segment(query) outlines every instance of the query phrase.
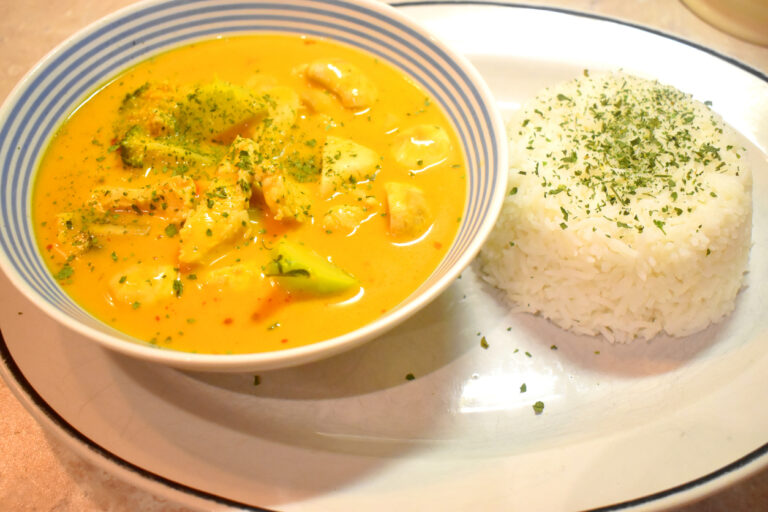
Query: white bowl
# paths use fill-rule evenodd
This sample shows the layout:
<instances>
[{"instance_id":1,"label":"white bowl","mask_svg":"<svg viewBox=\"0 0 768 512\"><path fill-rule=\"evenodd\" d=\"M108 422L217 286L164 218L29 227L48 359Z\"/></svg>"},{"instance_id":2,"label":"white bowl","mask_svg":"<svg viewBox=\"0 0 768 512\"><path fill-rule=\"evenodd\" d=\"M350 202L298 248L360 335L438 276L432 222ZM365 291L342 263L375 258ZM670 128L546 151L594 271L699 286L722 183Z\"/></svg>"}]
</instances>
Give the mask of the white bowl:
<instances>
[{"instance_id":1,"label":"white bowl","mask_svg":"<svg viewBox=\"0 0 768 512\"><path fill-rule=\"evenodd\" d=\"M131 356L180 368L210 371L247 371L288 366L315 360L349 349L377 336L409 317L441 293L471 261L491 230L500 209L506 186L507 151L503 124L488 89L473 67L395 9L374 1L290 0L283 2L251 1L235 3L211 0L182 3L162 0L141 3L108 16L73 36L49 54L21 81L0 110L0 264L10 279L35 304L59 322L110 349ZM442 261L426 281L400 305L368 325L338 337L302 347L273 352L231 355L207 355L160 349L118 331L92 316L69 297L49 272L36 245L31 218L31 195L39 161L52 136L70 112L98 87L128 67L171 48L212 37L266 32L303 34L330 39L367 51L399 68L423 87L442 107L454 125L467 160L467 187L466 204L457 236Z\"/></svg>"}]
</instances>

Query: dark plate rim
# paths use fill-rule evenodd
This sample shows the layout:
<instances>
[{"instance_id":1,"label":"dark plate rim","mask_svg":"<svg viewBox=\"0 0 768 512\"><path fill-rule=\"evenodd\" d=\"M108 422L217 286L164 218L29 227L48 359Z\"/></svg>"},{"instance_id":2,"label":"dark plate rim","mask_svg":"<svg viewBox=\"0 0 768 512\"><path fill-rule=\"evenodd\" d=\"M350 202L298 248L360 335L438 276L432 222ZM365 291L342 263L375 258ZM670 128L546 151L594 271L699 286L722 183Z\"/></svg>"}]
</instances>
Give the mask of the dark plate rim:
<instances>
[{"instance_id":1,"label":"dark plate rim","mask_svg":"<svg viewBox=\"0 0 768 512\"><path fill-rule=\"evenodd\" d=\"M17 390L25 395L29 403L34 405L52 425L58 427L58 433L83 447L94 456L102 458L121 469L151 482L197 499L242 510L261 512L274 512L269 509L240 502L186 485L167 478L132 463L105 448L78 430L47 403L25 376L14 359L0 330L0 360L13 380ZM395 1L390 4L398 8L443 5L485 6L494 7L538 10L554 12L613 23L641 30L690 46L727 62L767 83L767 75L738 60L700 44L642 25L601 15L577 11L565 8L518 3L477 0L420 0L416 1ZM736 460L718 469L700 477L661 491L588 510L583 512L613 512L648 505L654 502L699 489L706 484L742 469L768 454L768 441L766 443Z\"/></svg>"}]
</instances>

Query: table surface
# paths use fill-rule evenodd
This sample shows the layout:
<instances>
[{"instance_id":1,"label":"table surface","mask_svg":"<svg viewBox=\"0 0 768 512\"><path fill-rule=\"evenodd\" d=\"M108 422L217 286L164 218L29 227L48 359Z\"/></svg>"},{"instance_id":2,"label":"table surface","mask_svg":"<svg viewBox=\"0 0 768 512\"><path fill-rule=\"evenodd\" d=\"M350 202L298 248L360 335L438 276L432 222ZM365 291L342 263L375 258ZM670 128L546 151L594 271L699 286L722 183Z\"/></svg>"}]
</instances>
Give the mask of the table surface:
<instances>
[{"instance_id":1,"label":"table surface","mask_svg":"<svg viewBox=\"0 0 768 512\"><path fill-rule=\"evenodd\" d=\"M81 458L56 438L44 431L14 397L4 383L0 381L0 501L4 510L24 510L69 512L86 510L119 512L137 510L153 512L179 512L188 510L122 482ZM132 2L132 0L69 0L57 2L46 0L0 0L0 102L4 100L15 84L41 57L71 34L98 18ZM539 0L527 2L562 7L616 17L658 29L715 49L768 74L768 48L741 41L710 26L686 8L681 2L670 0ZM764 510L768 501L768 469L697 503L680 508L674 512L703 512L745 510Z\"/></svg>"}]
</instances>

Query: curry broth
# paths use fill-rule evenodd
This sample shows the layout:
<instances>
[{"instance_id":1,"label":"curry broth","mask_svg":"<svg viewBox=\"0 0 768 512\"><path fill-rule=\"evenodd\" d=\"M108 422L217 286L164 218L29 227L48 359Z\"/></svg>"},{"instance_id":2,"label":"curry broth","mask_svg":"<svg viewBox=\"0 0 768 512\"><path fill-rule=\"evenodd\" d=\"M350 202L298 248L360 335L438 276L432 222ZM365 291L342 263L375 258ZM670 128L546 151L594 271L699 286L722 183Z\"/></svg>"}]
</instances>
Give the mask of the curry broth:
<instances>
[{"instance_id":1,"label":"curry broth","mask_svg":"<svg viewBox=\"0 0 768 512\"><path fill-rule=\"evenodd\" d=\"M33 196L33 216L39 244L50 267L68 293L94 315L123 332L165 348L202 353L245 353L270 351L304 345L346 333L368 323L399 304L425 280L441 260L456 234L465 197L464 161L449 121L424 92L398 71L372 57L327 41L280 35L258 35L204 41L160 55L129 69L89 98L66 121L51 142L40 167ZM303 100L283 153L293 151L317 162L317 154L327 136L347 137L379 154L376 178L355 185L370 206L363 221L353 229L327 229L322 212L350 198L340 193L319 199L317 179L300 183L313 196L312 215L302 222L278 221L254 191L245 233L217 247L201 261L190 264L179 263L179 246L183 221L169 231L169 218L151 211L119 212L114 215L124 232L96 235L93 248L73 256L62 250L60 215L87 205L95 187L116 187L168 179L168 170L130 168L126 166L116 145L114 126L125 98L149 81L182 87L215 79L243 86L284 85L297 91ZM263 269L273 260L275 247L284 239L299 241L356 279L359 286L336 293L318 295L282 289L269 277L253 280L206 281L207 271L253 261ZM368 108L346 108L338 97L297 71L304 64L331 56L353 64L378 87L378 99ZM450 149L439 164L416 170L391 156L397 135L415 125L438 125L445 128L450 138ZM390 181L414 184L424 193L429 213L429 227L417 236L393 236L386 185ZM127 269L164 263L174 268L174 295L151 304L118 299L115 292L117 275L124 281ZM304 95L312 93L321 104L308 109ZM197 181L197 205L203 198Z\"/></svg>"}]
</instances>

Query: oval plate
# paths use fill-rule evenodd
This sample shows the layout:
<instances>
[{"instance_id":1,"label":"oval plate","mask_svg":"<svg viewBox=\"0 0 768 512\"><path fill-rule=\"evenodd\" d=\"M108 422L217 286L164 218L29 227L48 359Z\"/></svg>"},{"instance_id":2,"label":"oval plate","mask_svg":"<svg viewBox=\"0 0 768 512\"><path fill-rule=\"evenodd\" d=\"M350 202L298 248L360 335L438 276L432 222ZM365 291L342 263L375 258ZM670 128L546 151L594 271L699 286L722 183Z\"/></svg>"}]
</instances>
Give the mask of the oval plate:
<instances>
[{"instance_id":1,"label":"oval plate","mask_svg":"<svg viewBox=\"0 0 768 512\"><path fill-rule=\"evenodd\" d=\"M180 372L109 353L58 326L20 296L4 278L0 281L0 319L5 337L0 374L40 422L62 435L74 448L99 465L148 490L191 506L301 510L488 510L649 510L679 505L734 482L768 464L768 408L753 406L757 393L768 388L768 288L760 284L768 281L768 78L705 49L623 23L559 10L473 3L409 4L400 7L460 52L467 55L485 77L502 108L510 113L542 87L579 75L583 69L616 69L654 77L708 100L746 138L754 173L754 240L746 289L739 295L735 312L725 321L693 337L612 346L595 338L572 336L533 316L508 314L495 291L482 283L471 268L435 302L386 336L333 359L292 369L260 373L258 386L252 374L215 375ZM545 403L544 413L535 415L532 406L537 400Z\"/></svg>"}]
</instances>

